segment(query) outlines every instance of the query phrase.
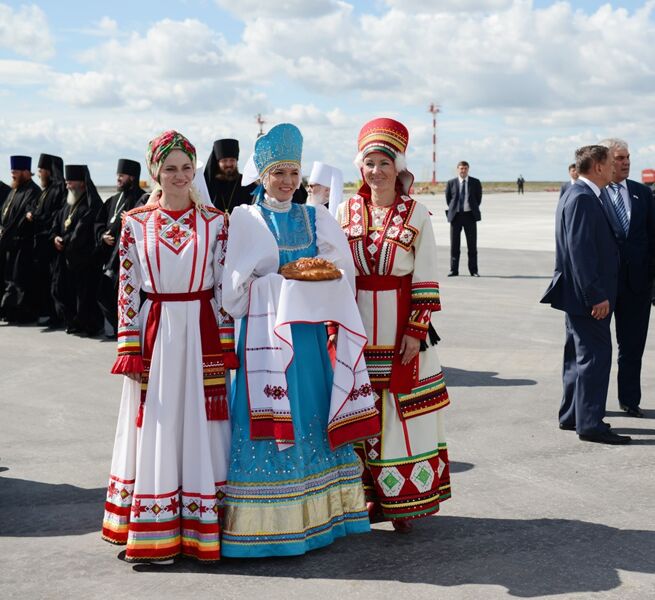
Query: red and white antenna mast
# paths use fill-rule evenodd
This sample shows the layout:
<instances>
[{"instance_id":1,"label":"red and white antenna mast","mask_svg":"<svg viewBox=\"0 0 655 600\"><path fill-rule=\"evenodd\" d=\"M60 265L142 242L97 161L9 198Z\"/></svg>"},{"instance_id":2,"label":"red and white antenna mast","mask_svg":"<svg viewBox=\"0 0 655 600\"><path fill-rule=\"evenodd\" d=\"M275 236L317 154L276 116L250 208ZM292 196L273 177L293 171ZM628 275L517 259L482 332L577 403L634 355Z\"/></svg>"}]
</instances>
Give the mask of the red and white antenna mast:
<instances>
[{"instance_id":1,"label":"red and white antenna mast","mask_svg":"<svg viewBox=\"0 0 655 600\"><path fill-rule=\"evenodd\" d=\"M432 163L433 166L432 171L432 177L431 184L437 184L436 175L436 166L437 162L436 147L437 143L436 128L436 123L437 115L440 111L440 107L436 103L431 103L428 112L432 113L433 119L432 123L433 125L433 140Z\"/></svg>"}]
</instances>

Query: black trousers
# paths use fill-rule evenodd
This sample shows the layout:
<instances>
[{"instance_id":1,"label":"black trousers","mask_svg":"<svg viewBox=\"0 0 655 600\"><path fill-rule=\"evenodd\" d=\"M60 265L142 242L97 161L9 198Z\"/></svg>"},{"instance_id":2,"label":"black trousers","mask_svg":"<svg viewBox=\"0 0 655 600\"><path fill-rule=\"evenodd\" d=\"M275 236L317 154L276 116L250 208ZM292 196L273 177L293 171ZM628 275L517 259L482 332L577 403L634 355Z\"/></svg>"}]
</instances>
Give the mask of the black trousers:
<instances>
[{"instance_id":1,"label":"black trousers","mask_svg":"<svg viewBox=\"0 0 655 600\"><path fill-rule=\"evenodd\" d=\"M641 390L640 382L642 359L647 337L651 306L650 295L650 287L640 292L634 292L627 286L627 276L622 272L619 279L619 287L615 311L615 325L618 350L618 399L620 404L633 408L640 406Z\"/></svg>"},{"instance_id":2,"label":"black trousers","mask_svg":"<svg viewBox=\"0 0 655 600\"><path fill-rule=\"evenodd\" d=\"M565 319L566 329L562 376L563 380L563 395L559 413L560 424L575 426L578 434L602 433L607 428L601 423L604 417L611 366L612 345L610 328L611 316L601 320L597 320L590 316L571 315L566 313Z\"/></svg>"},{"instance_id":3,"label":"black trousers","mask_svg":"<svg viewBox=\"0 0 655 600\"><path fill-rule=\"evenodd\" d=\"M461 231L464 229L468 254L468 269L471 274L478 273L477 250L477 225L470 211L468 212L460 212L455 215L451 223L450 233L451 249L451 272L458 273L459 269L461 238Z\"/></svg>"}]
</instances>

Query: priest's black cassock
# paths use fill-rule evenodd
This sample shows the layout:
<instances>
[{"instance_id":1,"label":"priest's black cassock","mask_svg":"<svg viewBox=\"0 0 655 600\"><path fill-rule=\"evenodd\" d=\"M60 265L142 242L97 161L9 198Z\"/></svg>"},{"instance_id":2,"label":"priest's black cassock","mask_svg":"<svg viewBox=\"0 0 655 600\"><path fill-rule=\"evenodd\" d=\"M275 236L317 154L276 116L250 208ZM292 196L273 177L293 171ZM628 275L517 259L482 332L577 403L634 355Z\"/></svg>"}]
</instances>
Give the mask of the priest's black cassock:
<instances>
[{"instance_id":1,"label":"priest's black cassock","mask_svg":"<svg viewBox=\"0 0 655 600\"><path fill-rule=\"evenodd\" d=\"M137 206L145 191L139 187L139 183L141 167L137 161L126 159L119 159L117 167L117 174L123 174L132 176L134 181L131 187L112 196L104 203L97 217L95 227L95 235L96 253L102 272L98 289L98 303L104 316L113 328L114 334L117 330L117 312L119 269L119 258L118 254L122 223L122 213L130 210ZM105 233L112 236L114 243L110 245L103 240Z\"/></svg>"},{"instance_id":2,"label":"priest's black cassock","mask_svg":"<svg viewBox=\"0 0 655 600\"><path fill-rule=\"evenodd\" d=\"M218 160L227 158L239 159L239 145L236 139L222 139L214 142L213 150L207 161L204 170L204 175L210 197L215 207L229 214L236 206L252 203L252 193L256 187L254 183L248 186L242 187L242 173L237 173L235 179L227 179L219 171Z\"/></svg>"},{"instance_id":3,"label":"priest's black cassock","mask_svg":"<svg viewBox=\"0 0 655 600\"><path fill-rule=\"evenodd\" d=\"M1 181L0 182L0 216L2 213L4 203L8 196L11 190L10 186ZM0 251L0 301L4 293L4 253ZM0 235L1 238L1 232Z\"/></svg>"},{"instance_id":4,"label":"priest's black cassock","mask_svg":"<svg viewBox=\"0 0 655 600\"><path fill-rule=\"evenodd\" d=\"M65 204L54 223L50 235L52 242L59 236L63 241L63 250L57 252L53 270L52 293L58 317L63 321L69 333L81 333L87 335L97 335L103 326L103 318L98 306L96 294L100 275L100 267L95 255L95 241L94 228L97 216L102 206L102 201L92 181L86 165L67 165L65 171L66 181L85 181L86 190L74 205Z\"/></svg>"},{"instance_id":5,"label":"priest's black cassock","mask_svg":"<svg viewBox=\"0 0 655 600\"><path fill-rule=\"evenodd\" d=\"M54 325L57 320L51 293L53 264L56 253L54 246L50 238L50 233L54 222L66 201L66 189L63 168L63 160L57 156L46 154L41 154L37 168L47 170L50 174L49 182L46 187L41 191L33 212L33 220L35 233L34 242L34 267L37 316L48 317L50 325Z\"/></svg>"},{"instance_id":6,"label":"priest's black cassock","mask_svg":"<svg viewBox=\"0 0 655 600\"><path fill-rule=\"evenodd\" d=\"M0 314L10 322L29 322L35 318L34 276L32 270L32 262L34 238L34 225L27 218L27 214L33 210L41 190L31 178L11 190L4 202L0 214L0 251L4 264L4 288L0 303ZM31 157L11 156L12 170L31 171Z\"/></svg>"},{"instance_id":7,"label":"priest's black cassock","mask_svg":"<svg viewBox=\"0 0 655 600\"><path fill-rule=\"evenodd\" d=\"M2 181L0 181L0 209L1 209L3 205L5 200L8 196L11 190L11 187Z\"/></svg>"}]
</instances>

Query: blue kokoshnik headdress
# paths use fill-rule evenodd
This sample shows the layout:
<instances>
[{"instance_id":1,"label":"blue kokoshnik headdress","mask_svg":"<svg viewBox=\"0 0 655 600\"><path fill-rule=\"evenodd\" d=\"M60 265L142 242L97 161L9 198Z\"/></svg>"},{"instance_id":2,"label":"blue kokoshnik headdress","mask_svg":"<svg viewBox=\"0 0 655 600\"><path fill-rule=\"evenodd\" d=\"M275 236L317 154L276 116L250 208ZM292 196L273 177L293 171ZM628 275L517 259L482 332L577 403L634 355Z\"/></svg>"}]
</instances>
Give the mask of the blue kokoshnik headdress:
<instances>
[{"instance_id":1,"label":"blue kokoshnik headdress","mask_svg":"<svg viewBox=\"0 0 655 600\"><path fill-rule=\"evenodd\" d=\"M303 141L301 132L295 125L288 123L283 123L275 126L266 134L256 140L254 151L254 162L261 179L270 170L277 165L284 163L297 163L300 167Z\"/></svg>"},{"instance_id":2,"label":"blue kokoshnik headdress","mask_svg":"<svg viewBox=\"0 0 655 600\"><path fill-rule=\"evenodd\" d=\"M283 123L275 126L266 134L258 138L255 143L254 151L244 170L244 181L242 185L246 185L246 173L251 171L250 165L252 161L261 182L252 193L255 202L263 199L264 195L263 177L276 166L283 165L296 165L300 168L303 140L301 132L295 125L288 123ZM247 179L254 180L254 172Z\"/></svg>"}]
</instances>

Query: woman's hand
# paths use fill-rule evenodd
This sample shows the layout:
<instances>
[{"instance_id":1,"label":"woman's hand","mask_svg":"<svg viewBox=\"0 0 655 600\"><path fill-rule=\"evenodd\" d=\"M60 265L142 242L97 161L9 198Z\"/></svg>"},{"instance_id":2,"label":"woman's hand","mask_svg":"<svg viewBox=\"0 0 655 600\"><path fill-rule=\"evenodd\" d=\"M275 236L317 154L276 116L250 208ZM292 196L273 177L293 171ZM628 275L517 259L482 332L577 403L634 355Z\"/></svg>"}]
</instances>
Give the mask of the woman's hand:
<instances>
[{"instance_id":1,"label":"woman's hand","mask_svg":"<svg viewBox=\"0 0 655 600\"><path fill-rule=\"evenodd\" d=\"M328 336L328 343L335 347L336 347L337 341L337 334L335 333Z\"/></svg>"},{"instance_id":2,"label":"woman's hand","mask_svg":"<svg viewBox=\"0 0 655 600\"><path fill-rule=\"evenodd\" d=\"M125 377L126 376L132 380L137 382L140 383L141 381L141 373L139 372L132 372L128 373L125 373Z\"/></svg>"},{"instance_id":3,"label":"woman's hand","mask_svg":"<svg viewBox=\"0 0 655 600\"><path fill-rule=\"evenodd\" d=\"M399 352L402 356L401 361L402 365L407 365L414 358L418 355L420 348L420 340L408 335L404 335L401 341Z\"/></svg>"}]
</instances>

